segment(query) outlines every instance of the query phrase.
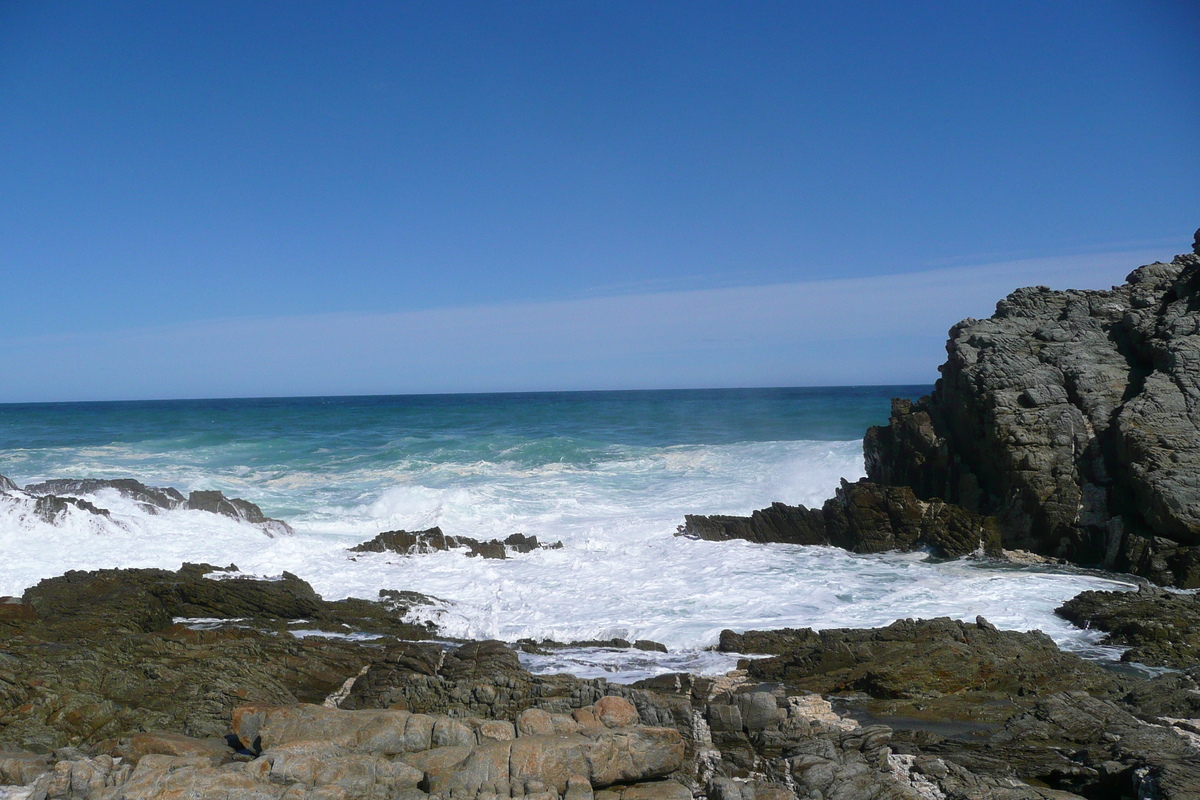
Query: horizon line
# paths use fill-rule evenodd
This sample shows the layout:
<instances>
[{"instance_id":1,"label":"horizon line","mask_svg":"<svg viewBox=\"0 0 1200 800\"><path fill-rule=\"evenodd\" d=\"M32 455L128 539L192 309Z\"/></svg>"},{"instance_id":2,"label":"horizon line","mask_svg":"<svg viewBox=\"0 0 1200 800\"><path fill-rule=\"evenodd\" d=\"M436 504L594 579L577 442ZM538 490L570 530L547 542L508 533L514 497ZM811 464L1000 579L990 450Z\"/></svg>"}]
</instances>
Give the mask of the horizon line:
<instances>
[{"instance_id":1,"label":"horizon line","mask_svg":"<svg viewBox=\"0 0 1200 800\"><path fill-rule=\"evenodd\" d=\"M414 392L408 393L281 395L134 398L95 400L44 400L9 402L0 402L0 408L20 406L42 406L163 403L273 401L292 400L330 400L396 398L472 397L571 394L617 394L640 393L693 392L777 391L804 389L868 389L934 387L933 383L865 383L861 384L832 384L682 387L651 387L616 389L548 389L513 391Z\"/></svg>"}]
</instances>

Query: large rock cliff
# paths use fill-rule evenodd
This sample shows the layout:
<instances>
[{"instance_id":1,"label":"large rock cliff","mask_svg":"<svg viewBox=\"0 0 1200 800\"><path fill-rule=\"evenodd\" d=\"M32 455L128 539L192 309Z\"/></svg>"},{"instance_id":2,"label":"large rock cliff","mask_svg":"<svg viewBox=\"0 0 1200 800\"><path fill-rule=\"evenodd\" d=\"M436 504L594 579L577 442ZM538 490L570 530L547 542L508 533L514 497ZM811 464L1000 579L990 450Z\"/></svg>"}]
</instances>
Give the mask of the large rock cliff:
<instances>
[{"instance_id":1,"label":"large rock cliff","mask_svg":"<svg viewBox=\"0 0 1200 800\"><path fill-rule=\"evenodd\" d=\"M947 360L932 394L917 401L894 400L889 426L869 429L864 445L868 478L885 485L908 486L923 500L938 498L999 519L1004 547L1024 549L1141 575L1165 585L1200 587L1200 231L1193 253L1135 269L1124 284L1109 291L1055 291L1042 287L1020 289L999 302L992 318L964 320L950 330Z\"/></svg>"}]
</instances>

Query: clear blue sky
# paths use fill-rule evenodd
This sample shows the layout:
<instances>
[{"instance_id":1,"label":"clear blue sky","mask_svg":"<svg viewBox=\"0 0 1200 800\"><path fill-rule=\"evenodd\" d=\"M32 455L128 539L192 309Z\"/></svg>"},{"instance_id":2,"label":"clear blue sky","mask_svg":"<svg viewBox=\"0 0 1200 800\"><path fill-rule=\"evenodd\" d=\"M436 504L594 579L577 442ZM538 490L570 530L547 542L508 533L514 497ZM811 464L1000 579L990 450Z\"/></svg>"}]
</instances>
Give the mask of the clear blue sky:
<instances>
[{"instance_id":1,"label":"clear blue sky","mask_svg":"<svg viewBox=\"0 0 1200 800\"><path fill-rule=\"evenodd\" d=\"M0 375L0 400L466 390L857 383L933 380L945 330L960 317L984 314L1016 282L1110 285L1139 262L1187 250L1200 219L1200 4L1192 2L420 2L0 2ZM721 321L722 299L820 296L831 319L806 327L785 310ZM967 288L929 300L928 274ZM857 303L864 285L890 287L876 306Z\"/></svg>"}]
</instances>

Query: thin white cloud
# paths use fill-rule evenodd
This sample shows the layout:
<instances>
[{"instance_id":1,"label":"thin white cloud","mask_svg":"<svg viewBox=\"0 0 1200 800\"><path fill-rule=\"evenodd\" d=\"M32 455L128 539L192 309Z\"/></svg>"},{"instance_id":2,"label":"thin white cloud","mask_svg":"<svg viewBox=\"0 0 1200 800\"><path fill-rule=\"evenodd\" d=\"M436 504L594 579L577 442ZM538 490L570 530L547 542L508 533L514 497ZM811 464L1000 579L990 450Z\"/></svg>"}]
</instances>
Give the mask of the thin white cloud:
<instances>
[{"instance_id":1,"label":"thin white cloud","mask_svg":"<svg viewBox=\"0 0 1200 800\"><path fill-rule=\"evenodd\" d=\"M176 326L25 339L0 345L1 401L582 389L906 383L932 382L943 358L946 330L964 316L989 316L997 300L1019 286L1043 284L1056 288L1105 288L1121 281L1132 268L1162 254L1129 252L1020 261L889 276L626 295L565 301L450 308L382 314L332 314L269 318L219 319Z\"/></svg>"}]
</instances>

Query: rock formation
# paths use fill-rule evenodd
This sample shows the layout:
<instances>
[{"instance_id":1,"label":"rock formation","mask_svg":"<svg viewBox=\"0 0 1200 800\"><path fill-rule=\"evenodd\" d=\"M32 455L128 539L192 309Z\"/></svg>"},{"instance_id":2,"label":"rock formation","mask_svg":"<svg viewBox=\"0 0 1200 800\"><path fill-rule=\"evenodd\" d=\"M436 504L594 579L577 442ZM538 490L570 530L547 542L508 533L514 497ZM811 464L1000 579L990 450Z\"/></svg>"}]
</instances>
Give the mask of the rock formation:
<instances>
[{"instance_id":1,"label":"rock formation","mask_svg":"<svg viewBox=\"0 0 1200 800\"><path fill-rule=\"evenodd\" d=\"M737 538L756 542L838 546L859 553L874 553L892 550L911 550L927 547L944 557L953 558L981 551L998 554L1000 543L996 521L935 498L925 501L918 499L907 486L889 487L862 481L852 484L843 480L835 495L818 510L776 503L768 508L755 511L750 517L686 515L680 534L715 541Z\"/></svg>"},{"instance_id":2,"label":"rock formation","mask_svg":"<svg viewBox=\"0 0 1200 800\"><path fill-rule=\"evenodd\" d=\"M864 442L868 479L889 486L908 486L922 500L940 499L998 519L1003 545L1140 575L1163 584L1200 587L1200 255L1192 253L1135 269L1124 284L1109 291L1052 291L1042 286L1018 290L1000 302L992 318L963 320L950 331L947 360L932 394L917 401L894 400L889 426L870 429Z\"/></svg>"},{"instance_id":3,"label":"rock formation","mask_svg":"<svg viewBox=\"0 0 1200 800\"><path fill-rule=\"evenodd\" d=\"M382 532L372 539L350 548L350 552L392 552L409 555L466 548L468 556L495 559L506 559L510 552L525 553L540 549L562 549L562 543L540 544L537 537L516 533L506 537L503 541L495 539L484 541L462 536L447 536L436 526L427 530L412 532L401 530Z\"/></svg>"},{"instance_id":4,"label":"rock formation","mask_svg":"<svg viewBox=\"0 0 1200 800\"><path fill-rule=\"evenodd\" d=\"M228 498L220 491L193 491L186 497L173 487L152 487L132 479L55 479L28 485L22 491L8 478L0 475L0 493L19 497L33 497L33 513L48 524L58 524L70 507L98 516L111 518L111 512L85 499L80 495L94 495L98 492L110 490L136 502L143 511L154 514L164 510L183 509L203 511L221 515L254 525L270 536L292 534L292 528L284 521L267 517L255 503L238 498Z\"/></svg>"}]
</instances>

